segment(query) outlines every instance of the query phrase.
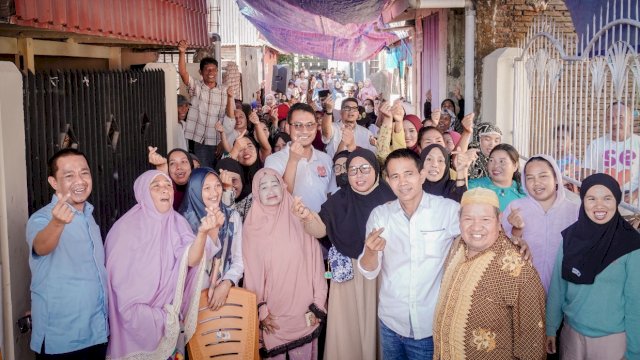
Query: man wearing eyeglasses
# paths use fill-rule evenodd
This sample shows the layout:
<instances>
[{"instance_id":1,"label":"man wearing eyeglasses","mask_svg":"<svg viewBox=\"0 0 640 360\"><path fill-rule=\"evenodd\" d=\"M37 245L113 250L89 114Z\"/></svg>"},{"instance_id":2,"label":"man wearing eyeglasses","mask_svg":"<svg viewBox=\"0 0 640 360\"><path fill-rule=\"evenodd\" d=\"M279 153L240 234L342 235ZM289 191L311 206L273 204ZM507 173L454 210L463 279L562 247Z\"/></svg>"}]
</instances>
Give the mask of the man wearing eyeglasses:
<instances>
[{"instance_id":1,"label":"man wearing eyeglasses","mask_svg":"<svg viewBox=\"0 0 640 360\"><path fill-rule=\"evenodd\" d=\"M337 189L336 182L332 167L332 158L325 153L315 149L312 145L317 129L317 123L315 119L315 111L309 104L297 103L291 107L287 117L292 141L281 150L268 156L265 161L265 167L273 169L282 174L288 190L295 196L299 196L307 207L315 212L319 212L321 205L326 201L328 193L332 193Z\"/></svg>"},{"instance_id":2,"label":"man wearing eyeglasses","mask_svg":"<svg viewBox=\"0 0 640 360\"><path fill-rule=\"evenodd\" d=\"M364 127L357 124L357 121L360 117L357 100L351 97L343 100L341 106L341 122L333 122L333 114L332 112L334 104L330 97L324 103L325 113L322 124L322 141L327 144L326 151L331 159L339 151L346 150L352 151L357 147L359 147L370 150L375 153L376 149L370 142L374 136L369 130Z\"/></svg>"}]
</instances>

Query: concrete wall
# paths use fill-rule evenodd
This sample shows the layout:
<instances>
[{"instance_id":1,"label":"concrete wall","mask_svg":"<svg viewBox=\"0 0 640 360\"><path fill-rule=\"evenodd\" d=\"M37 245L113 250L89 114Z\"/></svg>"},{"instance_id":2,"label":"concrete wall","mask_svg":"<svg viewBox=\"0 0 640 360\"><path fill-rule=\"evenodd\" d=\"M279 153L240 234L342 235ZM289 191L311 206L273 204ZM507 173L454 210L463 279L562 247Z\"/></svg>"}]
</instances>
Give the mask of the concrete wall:
<instances>
[{"instance_id":1,"label":"concrete wall","mask_svg":"<svg viewBox=\"0 0 640 360\"><path fill-rule=\"evenodd\" d=\"M481 104L483 113L483 121L495 124L503 131L503 142L513 144L513 122L514 100L514 76L513 63L515 58L520 55L521 50L517 48L504 48L496 50L483 59L483 71L482 75L483 79L481 91L483 95Z\"/></svg>"},{"instance_id":2,"label":"concrete wall","mask_svg":"<svg viewBox=\"0 0 640 360\"><path fill-rule=\"evenodd\" d=\"M562 31L575 34L574 26L564 0L549 0L544 10L536 11L533 5L529 5L530 1L526 0L484 0L482 1L474 1L476 8L475 70L476 94L476 110L483 96L482 89L483 73L482 69L483 59L497 49L508 47L516 47L518 41L524 39L527 32L532 23L535 16L544 15L553 19Z\"/></svg>"},{"instance_id":3,"label":"concrete wall","mask_svg":"<svg viewBox=\"0 0 640 360\"><path fill-rule=\"evenodd\" d=\"M15 321L22 316L30 309L30 271L28 265L29 250L25 238L25 230L28 214L27 178L22 85L22 75L13 62L0 62L0 78L4 84L0 88L0 258L2 268L3 350L4 359L29 359L34 357L29 348L29 337L16 332Z\"/></svg>"}]
</instances>

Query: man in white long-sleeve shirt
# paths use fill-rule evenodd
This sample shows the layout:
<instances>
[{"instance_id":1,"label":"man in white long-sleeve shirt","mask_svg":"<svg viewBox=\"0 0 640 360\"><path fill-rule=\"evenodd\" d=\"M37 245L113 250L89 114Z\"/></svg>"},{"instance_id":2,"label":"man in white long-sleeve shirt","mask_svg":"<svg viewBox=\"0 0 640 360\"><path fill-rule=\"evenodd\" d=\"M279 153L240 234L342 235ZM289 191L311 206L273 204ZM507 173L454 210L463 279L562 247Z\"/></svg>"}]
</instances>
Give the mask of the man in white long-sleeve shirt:
<instances>
[{"instance_id":1,"label":"man in white long-sleeve shirt","mask_svg":"<svg viewBox=\"0 0 640 360\"><path fill-rule=\"evenodd\" d=\"M375 208L369 217L366 228L368 234L365 247L358 260L359 271L368 279L373 279L382 274L378 311L384 360L405 359L431 359L433 352L433 320L445 258L454 239L460 234L458 213L460 205L454 201L423 192L422 186L426 173L421 167L420 160L414 152L408 149L400 149L391 153L386 160L387 181L398 199Z\"/></svg>"}]
</instances>

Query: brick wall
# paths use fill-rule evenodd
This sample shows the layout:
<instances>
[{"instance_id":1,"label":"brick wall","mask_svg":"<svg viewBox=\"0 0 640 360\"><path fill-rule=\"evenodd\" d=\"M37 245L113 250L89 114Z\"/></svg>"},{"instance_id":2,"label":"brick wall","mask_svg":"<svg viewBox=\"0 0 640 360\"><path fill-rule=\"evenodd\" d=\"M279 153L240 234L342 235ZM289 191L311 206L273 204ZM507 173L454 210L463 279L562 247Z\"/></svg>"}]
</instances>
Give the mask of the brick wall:
<instances>
[{"instance_id":1,"label":"brick wall","mask_svg":"<svg viewBox=\"0 0 640 360\"><path fill-rule=\"evenodd\" d=\"M536 16L543 15L553 18L557 25L566 32L576 33L568 10L563 0L552 0L546 1L546 8L539 7L545 1L541 0L474 0L476 8L475 70L476 84L475 108L477 114L480 109L482 80L482 62L485 57L497 49L505 47L516 47L519 41L524 39L528 30Z\"/></svg>"}]
</instances>

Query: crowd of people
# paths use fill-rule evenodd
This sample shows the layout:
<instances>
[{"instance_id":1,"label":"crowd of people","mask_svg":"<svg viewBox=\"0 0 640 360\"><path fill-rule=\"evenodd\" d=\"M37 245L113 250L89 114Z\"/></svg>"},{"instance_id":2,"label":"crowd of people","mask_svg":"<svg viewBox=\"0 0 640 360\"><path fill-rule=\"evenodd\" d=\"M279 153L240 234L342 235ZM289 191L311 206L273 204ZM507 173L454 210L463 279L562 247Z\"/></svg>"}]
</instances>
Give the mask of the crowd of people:
<instances>
[{"instance_id":1,"label":"crowd of people","mask_svg":"<svg viewBox=\"0 0 640 360\"><path fill-rule=\"evenodd\" d=\"M30 347L40 359L184 359L184 345L194 334L198 308L223 309L231 288L241 286L257 295L261 357L279 359L465 359L545 359L558 351L563 359L640 359L640 233L619 214L618 204L638 190L595 168L587 170L579 190L580 204L568 200L563 178L566 154L538 154L521 166L517 148L502 142L502 130L489 123L474 123L474 114L464 114L461 93L433 108L428 97L424 119L406 112L402 100L388 101L367 81L353 84L332 69L316 74L298 72L284 94L261 90L251 104L236 103L231 89L217 82L218 62L210 57L200 61L200 80L187 73L184 41L180 43L179 74L190 96L178 96L177 147L164 156L149 143L149 167L133 184L137 204L114 224L103 243L88 200L92 189L91 171L82 152L65 148L48 161L48 180L55 193L50 203L33 214L26 225L30 254L33 330ZM629 107L615 102L615 113L632 118ZM619 127L618 142L633 135L631 130ZM207 290L207 304L199 304L201 290Z\"/></svg>"}]
</instances>

